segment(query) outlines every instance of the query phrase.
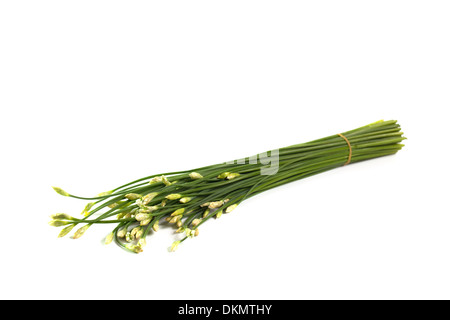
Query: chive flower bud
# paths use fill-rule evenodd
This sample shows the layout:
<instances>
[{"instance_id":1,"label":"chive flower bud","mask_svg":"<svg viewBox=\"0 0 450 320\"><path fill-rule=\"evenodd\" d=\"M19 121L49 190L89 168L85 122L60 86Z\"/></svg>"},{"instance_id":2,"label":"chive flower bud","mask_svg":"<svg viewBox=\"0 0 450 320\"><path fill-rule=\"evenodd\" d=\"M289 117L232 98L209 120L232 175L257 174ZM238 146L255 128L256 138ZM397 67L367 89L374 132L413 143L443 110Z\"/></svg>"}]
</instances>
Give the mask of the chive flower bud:
<instances>
[{"instance_id":1,"label":"chive flower bud","mask_svg":"<svg viewBox=\"0 0 450 320\"><path fill-rule=\"evenodd\" d=\"M142 195L135 193L128 193L130 194L126 194L125 197L126 198L129 200L133 200L131 201L139 199L143 196Z\"/></svg>"},{"instance_id":2,"label":"chive flower bud","mask_svg":"<svg viewBox=\"0 0 450 320\"><path fill-rule=\"evenodd\" d=\"M62 229L58 236L58 238L64 237L65 236L74 228L75 224L72 224Z\"/></svg>"},{"instance_id":3,"label":"chive flower bud","mask_svg":"<svg viewBox=\"0 0 450 320\"><path fill-rule=\"evenodd\" d=\"M112 232L108 234L105 239L105 243L104 241L105 245L106 245L110 244L113 240L114 236L114 233Z\"/></svg>"},{"instance_id":4,"label":"chive flower bud","mask_svg":"<svg viewBox=\"0 0 450 320\"><path fill-rule=\"evenodd\" d=\"M231 180L235 178L240 176L240 174L238 173L229 173L231 174L227 175L226 179L229 180Z\"/></svg>"},{"instance_id":5,"label":"chive flower bud","mask_svg":"<svg viewBox=\"0 0 450 320\"><path fill-rule=\"evenodd\" d=\"M137 215L136 213L135 219L140 222L141 221L143 221L151 218L151 215L146 213L138 213Z\"/></svg>"},{"instance_id":6,"label":"chive flower bud","mask_svg":"<svg viewBox=\"0 0 450 320\"><path fill-rule=\"evenodd\" d=\"M123 238L125 237L127 232L127 228L125 227L123 228L122 229L118 231L117 235L119 238Z\"/></svg>"},{"instance_id":7,"label":"chive flower bud","mask_svg":"<svg viewBox=\"0 0 450 320\"><path fill-rule=\"evenodd\" d=\"M162 177L160 176L159 176L152 178L151 180L150 178L149 184L153 184L157 183L162 182Z\"/></svg>"},{"instance_id":8,"label":"chive flower bud","mask_svg":"<svg viewBox=\"0 0 450 320\"><path fill-rule=\"evenodd\" d=\"M147 225L151 222L152 218L151 216L150 218L140 221L140 225L142 226L146 226Z\"/></svg>"},{"instance_id":9,"label":"chive flower bud","mask_svg":"<svg viewBox=\"0 0 450 320\"><path fill-rule=\"evenodd\" d=\"M192 226L196 227L201 221L201 219L197 219L199 218L195 219L194 219L191 224L192 224Z\"/></svg>"},{"instance_id":10,"label":"chive flower bud","mask_svg":"<svg viewBox=\"0 0 450 320\"><path fill-rule=\"evenodd\" d=\"M184 204L189 202L189 200L190 202L192 198L190 197L184 197L180 199L179 202Z\"/></svg>"},{"instance_id":11,"label":"chive flower bud","mask_svg":"<svg viewBox=\"0 0 450 320\"><path fill-rule=\"evenodd\" d=\"M217 219L221 217L223 213L223 210L220 210L216 213L215 218Z\"/></svg>"},{"instance_id":12,"label":"chive flower bud","mask_svg":"<svg viewBox=\"0 0 450 320\"><path fill-rule=\"evenodd\" d=\"M194 180L201 179L204 177L200 174L196 172L193 172L189 174L189 177Z\"/></svg>"},{"instance_id":13,"label":"chive flower bud","mask_svg":"<svg viewBox=\"0 0 450 320\"><path fill-rule=\"evenodd\" d=\"M168 177L166 177L163 175L162 177L161 175L162 181L166 186L169 186L173 183L169 182L170 181L166 178Z\"/></svg>"},{"instance_id":14,"label":"chive flower bud","mask_svg":"<svg viewBox=\"0 0 450 320\"><path fill-rule=\"evenodd\" d=\"M69 196L71 195L62 189L58 187L52 187L54 190L55 191L59 194L63 196Z\"/></svg>"},{"instance_id":15,"label":"chive flower bud","mask_svg":"<svg viewBox=\"0 0 450 320\"><path fill-rule=\"evenodd\" d=\"M146 195L142 198L142 201L143 205L146 205L152 201L158 194L157 192L154 192L150 193Z\"/></svg>"},{"instance_id":16,"label":"chive flower bud","mask_svg":"<svg viewBox=\"0 0 450 320\"><path fill-rule=\"evenodd\" d=\"M89 225L86 225L80 228L74 233L73 238L73 239L77 239L81 237L87 230L91 225L87 224Z\"/></svg>"},{"instance_id":17,"label":"chive flower bud","mask_svg":"<svg viewBox=\"0 0 450 320\"><path fill-rule=\"evenodd\" d=\"M49 225L54 227L58 227L66 225L73 223L69 221L55 220L53 220L49 222Z\"/></svg>"},{"instance_id":18,"label":"chive flower bud","mask_svg":"<svg viewBox=\"0 0 450 320\"><path fill-rule=\"evenodd\" d=\"M181 242L182 241L174 241L171 246L169 250L172 252L175 252L178 248L178 247Z\"/></svg>"},{"instance_id":19,"label":"chive flower bud","mask_svg":"<svg viewBox=\"0 0 450 320\"><path fill-rule=\"evenodd\" d=\"M89 210L96 204L93 202L89 203L88 203L85 207L83 211L82 210L81 214L86 216L89 212Z\"/></svg>"},{"instance_id":20,"label":"chive flower bud","mask_svg":"<svg viewBox=\"0 0 450 320\"><path fill-rule=\"evenodd\" d=\"M64 213L58 213L56 214L52 214L50 217L51 219L56 220L73 220L74 218L69 215L68 215Z\"/></svg>"},{"instance_id":21,"label":"chive flower bud","mask_svg":"<svg viewBox=\"0 0 450 320\"><path fill-rule=\"evenodd\" d=\"M224 201L223 200L219 200L221 201L211 202L208 207L208 208L213 209L215 209L221 207L224 203Z\"/></svg>"},{"instance_id":22,"label":"chive flower bud","mask_svg":"<svg viewBox=\"0 0 450 320\"><path fill-rule=\"evenodd\" d=\"M182 215L184 213L185 209L186 208L182 208L175 210L171 215L171 216L175 216Z\"/></svg>"},{"instance_id":23,"label":"chive flower bud","mask_svg":"<svg viewBox=\"0 0 450 320\"><path fill-rule=\"evenodd\" d=\"M176 200L181 198L183 196L180 194L169 194L171 195L167 195L165 198L169 200Z\"/></svg>"},{"instance_id":24,"label":"chive flower bud","mask_svg":"<svg viewBox=\"0 0 450 320\"><path fill-rule=\"evenodd\" d=\"M238 205L239 204L235 204L231 205L225 209L225 213L229 213L233 211Z\"/></svg>"},{"instance_id":25,"label":"chive flower bud","mask_svg":"<svg viewBox=\"0 0 450 320\"><path fill-rule=\"evenodd\" d=\"M225 172L217 176L218 179L223 179L227 178L227 176L231 173L229 172Z\"/></svg>"}]
</instances>

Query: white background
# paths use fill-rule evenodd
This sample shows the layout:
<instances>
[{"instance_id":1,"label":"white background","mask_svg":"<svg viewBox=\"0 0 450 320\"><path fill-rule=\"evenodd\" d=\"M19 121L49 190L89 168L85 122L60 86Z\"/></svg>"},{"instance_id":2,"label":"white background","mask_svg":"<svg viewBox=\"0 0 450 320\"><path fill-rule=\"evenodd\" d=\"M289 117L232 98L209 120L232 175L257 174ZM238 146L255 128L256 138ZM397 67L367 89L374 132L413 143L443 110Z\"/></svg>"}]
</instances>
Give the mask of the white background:
<instances>
[{"instance_id":1,"label":"white background","mask_svg":"<svg viewBox=\"0 0 450 320\"><path fill-rule=\"evenodd\" d=\"M144 299L450 299L450 222L448 196L448 112L450 104L450 3L446 1L87 1L2 1L0 5L1 208L0 299L102 299L119 298ZM170 228L149 237L145 253L130 255L113 244L105 247L101 242L111 227L92 227L81 239L57 239L58 229L47 226L50 213L65 212L77 216L86 202L59 196L50 187L54 185L79 195L93 195L148 174L192 168L222 162L352 129L382 119L398 119L407 137L406 146L398 155L349 166L293 183L250 199L232 213L202 226L198 237L182 244L176 253L166 252L174 238Z\"/></svg>"}]
</instances>

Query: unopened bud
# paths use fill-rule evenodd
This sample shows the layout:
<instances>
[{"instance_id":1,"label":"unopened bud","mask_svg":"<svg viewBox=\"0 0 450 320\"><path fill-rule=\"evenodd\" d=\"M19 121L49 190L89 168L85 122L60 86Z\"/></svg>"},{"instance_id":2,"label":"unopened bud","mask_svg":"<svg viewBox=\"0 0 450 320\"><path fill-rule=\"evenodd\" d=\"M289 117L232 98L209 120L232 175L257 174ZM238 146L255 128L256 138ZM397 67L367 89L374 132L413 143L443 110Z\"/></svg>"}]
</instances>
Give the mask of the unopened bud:
<instances>
[{"instance_id":1,"label":"unopened bud","mask_svg":"<svg viewBox=\"0 0 450 320\"><path fill-rule=\"evenodd\" d=\"M56 220L70 220L74 219L74 218L67 214L63 213L58 213L56 214L52 214L50 217L51 219Z\"/></svg>"},{"instance_id":2,"label":"unopened bud","mask_svg":"<svg viewBox=\"0 0 450 320\"><path fill-rule=\"evenodd\" d=\"M189 177L194 180L203 178L204 177L200 174L196 172L193 172L189 174Z\"/></svg>"},{"instance_id":3,"label":"unopened bud","mask_svg":"<svg viewBox=\"0 0 450 320\"><path fill-rule=\"evenodd\" d=\"M145 238L141 238L143 239L139 239L137 246L141 248L142 249L146 246L146 242Z\"/></svg>"},{"instance_id":4,"label":"unopened bud","mask_svg":"<svg viewBox=\"0 0 450 320\"><path fill-rule=\"evenodd\" d=\"M221 207L224 203L222 199L221 201L211 202L208 207L208 208L213 209Z\"/></svg>"},{"instance_id":5,"label":"unopened bud","mask_svg":"<svg viewBox=\"0 0 450 320\"><path fill-rule=\"evenodd\" d=\"M81 214L86 216L89 212L89 210L96 204L93 202L89 203L88 203L85 207Z\"/></svg>"},{"instance_id":6,"label":"unopened bud","mask_svg":"<svg viewBox=\"0 0 450 320\"><path fill-rule=\"evenodd\" d=\"M105 239L105 243L104 241L105 245L106 245L110 244L113 240L114 236L114 233L112 232L108 234Z\"/></svg>"},{"instance_id":7,"label":"unopened bud","mask_svg":"<svg viewBox=\"0 0 450 320\"><path fill-rule=\"evenodd\" d=\"M136 213L135 219L138 221L143 221L151 218L151 215L146 213L138 213L137 215Z\"/></svg>"},{"instance_id":8,"label":"unopened bud","mask_svg":"<svg viewBox=\"0 0 450 320\"><path fill-rule=\"evenodd\" d=\"M228 180L231 180L235 178L240 176L240 174L238 173L230 173L230 174L226 176L227 181Z\"/></svg>"},{"instance_id":9,"label":"unopened bud","mask_svg":"<svg viewBox=\"0 0 450 320\"><path fill-rule=\"evenodd\" d=\"M173 242L169 250L172 252L175 252L178 248L178 247L181 242L180 241L176 241L174 242Z\"/></svg>"},{"instance_id":10,"label":"unopened bud","mask_svg":"<svg viewBox=\"0 0 450 320\"><path fill-rule=\"evenodd\" d=\"M216 213L215 218L217 219L221 217L223 213L223 210L220 210Z\"/></svg>"},{"instance_id":11,"label":"unopened bud","mask_svg":"<svg viewBox=\"0 0 450 320\"><path fill-rule=\"evenodd\" d=\"M181 194L169 194L171 195L167 195L165 198L169 200L173 200L180 199L182 197Z\"/></svg>"},{"instance_id":12,"label":"unopened bud","mask_svg":"<svg viewBox=\"0 0 450 320\"><path fill-rule=\"evenodd\" d=\"M225 212L228 213L232 212L238 205L239 204L233 204L226 208Z\"/></svg>"},{"instance_id":13,"label":"unopened bud","mask_svg":"<svg viewBox=\"0 0 450 320\"><path fill-rule=\"evenodd\" d=\"M185 230L185 228L181 227L180 227L174 232L179 233L183 233Z\"/></svg>"},{"instance_id":14,"label":"unopened bud","mask_svg":"<svg viewBox=\"0 0 450 320\"><path fill-rule=\"evenodd\" d=\"M158 183L162 181L162 177L158 176L153 178L151 180L150 178L149 184L153 184Z\"/></svg>"},{"instance_id":15,"label":"unopened bud","mask_svg":"<svg viewBox=\"0 0 450 320\"><path fill-rule=\"evenodd\" d=\"M149 219L147 219L140 221L140 225L142 226L146 226L147 225L151 222L152 218L151 216Z\"/></svg>"},{"instance_id":16,"label":"unopened bud","mask_svg":"<svg viewBox=\"0 0 450 320\"><path fill-rule=\"evenodd\" d=\"M199 218L195 219L192 221L192 226L196 227L201 221L201 219L197 219Z\"/></svg>"},{"instance_id":17,"label":"unopened bud","mask_svg":"<svg viewBox=\"0 0 450 320\"><path fill-rule=\"evenodd\" d=\"M73 225L70 225L62 229L58 236L58 238L64 237L66 235L74 228L75 224L71 224Z\"/></svg>"},{"instance_id":18,"label":"unopened bud","mask_svg":"<svg viewBox=\"0 0 450 320\"><path fill-rule=\"evenodd\" d=\"M159 229L159 220L158 220L153 224L152 228L156 233Z\"/></svg>"},{"instance_id":19,"label":"unopened bud","mask_svg":"<svg viewBox=\"0 0 450 320\"><path fill-rule=\"evenodd\" d=\"M142 198L142 201L143 205L146 205L152 201L158 194L157 192L154 192L150 193L146 195Z\"/></svg>"},{"instance_id":20,"label":"unopened bud","mask_svg":"<svg viewBox=\"0 0 450 320\"><path fill-rule=\"evenodd\" d=\"M208 209L206 209L203 215L203 218L206 218L210 212L210 211L209 207Z\"/></svg>"},{"instance_id":21,"label":"unopened bud","mask_svg":"<svg viewBox=\"0 0 450 320\"><path fill-rule=\"evenodd\" d=\"M125 237L127 232L127 228L125 227L118 231L117 236L121 238L124 238Z\"/></svg>"},{"instance_id":22,"label":"unopened bud","mask_svg":"<svg viewBox=\"0 0 450 320\"><path fill-rule=\"evenodd\" d=\"M91 225L89 224L87 225L86 225L80 228L74 233L73 238L73 239L77 239L81 237L87 230Z\"/></svg>"},{"instance_id":23,"label":"unopened bud","mask_svg":"<svg viewBox=\"0 0 450 320\"><path fill-rule=\"evenodd\" d=\"M144 232L145 231L141 228L136 234L135 237L138 241L142 236Z\"/></svg>"},{"instance_id":24,"label":"unopened bud","mask_svg":"<svg viewBox=\"0 0 450 320\"><path fill-rule=\"evenodd\" d=\"M205 202L207 203L203 203L202 205L199 206L202 207L206 207L210 205L210 202Z\"/></svg>"},{"instance_id":25,"label":"unopened bud","mask_svg":"<svg viewBox=\"0 0 450 320\"><path fill-rule=\"evenodd\" d=\"M126 244L125 246L127 249L136 253L139 253L143 251L141 247L137 245L130 244Z\"/></svg>"},{"instance_id":26,"label":"unopened bud","mask_svg":"<svg viewBox=\"0 0 450 320\"><path fill-rule=\"evenodd\" d=\"M183 223L181 220L178 220L176 224L177 224L177 227L181 227Z\"/></svg>"},{"instance_id":27,"label":"unopened bud","mask_svg":"<svg viewBox=\"0 0 450 320\"><path fill-rule=\"evenodd\" d=\"M184 197L180 199L179 202L184 204L185 203L189 203L187 202L191 201L192 198L190 197Z\"/></svg>"},{"instance_id":28,"label":"unopened bud","mask_svg":"<svg viewBox=\"0 0 450 320\"><path fill-rule=\"evenodd\" d=\"M170 181L166 178L168 177L166 177L163 175L162 177L161 175L162 181L166 186L172 185L171 184L173 183L169 182Z\"/></svg>"},{"instance_id":29,"label":"unopened bud","mask_svg":"<svg viewBox=\"0 0 450 320\"><path fill-rule=\"evenodd\" d=\"M134 236L132 236L130 232L127 232L125 236L125 240L128 242L130 242L134 240Z\"/></svg>"},{"instance_id":30,"label":"unopened bud","mask_svg":"<svg viewBox=\"0 0 450 320\"><path fill-rule=\"evenodd\" d=\"M217 176L218 179L223 179L227 178L227 176L231 173L229 172L225 172Z\"/></svg>"},{"instance_id":31,"label":"unopened bud","mask_svg":"<svg viewBox=\"0 0 450 320\"><path fill-rule=\"evenodd\" d=\"M170 215L173 216L182 215L184 213L185 209L186 208L181 208L176 210Z\"/></svg>"},{"instance_id":32,"label":"unopened bud","mask_svg":"<svg viewBox=\"0 0 450 320\"><path fill-rule=\"evenodd\" d=\"M140 194L132 193L128 193L130 194L126 194L125 197L126 198L129 200L133 201L134 200L140 199L142 196Z\"/></svg>"},{"instance_id":33,"label":"unopened bud","mask_svg":"<svg viewBox=\"0 0 450 320\"><path fill-rule=\"evenodd\" d=\"M134 237L135 237L136 233L141 229L143 228L140 227L136 227L132 229L131 232L131 236Z\"/></svg>"},{"instance_id":34,"label":"unopened bud","mask_svg":"<svg viewBox=\"0 0 450 320\"><path fill-rule=\"evenodd\" d=\"M199 228L195 229L194 235L195 237L199 235L199 229L197 229Z\"/></svg>"},{"instance_id":35,"label":"unopened bud","mask_svg":"<svg viewBox=\"0 0 450 320\"><path fill-rule=\"evenodd\" d=\"M73 223L69 221L55 220L53 220L48 223L51 226L55 227L59 227Z\"/></svg>"},{"instance_id":36,"label":"unopened bud","mask_svg":"<svg viewBox=\"0 0 450 320\"><path fill-rule=\"evenodd\" d=\"M62 189L57 187L52 187L54 190L55 191L59 194L63 196L69 196L71 195Z\"/></svg>"}]
</instances>

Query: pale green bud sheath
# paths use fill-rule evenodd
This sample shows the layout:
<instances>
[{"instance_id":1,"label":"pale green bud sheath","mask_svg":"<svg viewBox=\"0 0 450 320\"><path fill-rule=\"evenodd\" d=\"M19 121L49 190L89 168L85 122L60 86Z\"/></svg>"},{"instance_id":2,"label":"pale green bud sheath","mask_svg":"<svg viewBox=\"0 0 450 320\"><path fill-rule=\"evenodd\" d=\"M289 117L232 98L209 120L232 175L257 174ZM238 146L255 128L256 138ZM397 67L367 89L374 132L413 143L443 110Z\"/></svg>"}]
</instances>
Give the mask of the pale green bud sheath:
<instances>
[{"instance_id":1,"label":"pale green bud sheath","mask_svg":"<svg viewBox=\"0 0 450 320\"><path fill-rule=\"evenodd\" d=\"M81 237L87 230L91 225L89 224L87 225L86 225L80 228L74 233L73 238L73 239L77 239Z\"/></svg>"},{"instance_id":2,"label":"pale green bud sheath","mask_svg":"<svg viewBox=\"0 0 450 320\"><path fill-rule=\"evenodd\" d=\"M184 197L180 199L179 202L184 204L187 203L193 199L190 197Z\"/></svg>"},{"instance_id":3,"label":"pale green bud sheath","mask_svg":"<svg viewBox=\"0 0 450 320\"><path fill-rule=\"evenodd\" d=\"M229 213L233 211L238 205L239 204L235 204L231 205L225 209L225 213Z\"/></svg>"},{"instance_id":4,"label":"pale green bud sheath","mask_svg":"<svg viewBox=\"0 0 450 320\"><path fill-rule=\"evenodd\" d=\"M130 244L126 244L125 246L127 249L136 253L139 253L143 251L141 247L137 245Z\"/></svg>"},{"instance_id":5,"label":"pale green bud sheath","mask_svg":"<svg viewBox=\"0 0 450 320\"><path fill-rule=\"evenodd\" d=\"M142 250L146 245L146 239L144 238L140 239L139 240L137 246Z\"/></svg>"},{"instance_id":6,"label":"pale green bud sheath","mask_svg":"<svg viewBox=\"0 0 450 320\"><path fill-rule=\"evenodd\" d=\"M144 233L144 231L142 227L136 234L135 236L136 240L142 240L141 238Z\"/></svg>"},{"instance_id":7,"label":"pale green bud sheath","mask_svg":"<svg viewBox=\"0 0 450 320\"><path fill-rule=\"evenodd\" d=\"M150 178L149 184L155 184L161 182L162 182L162 177L160 176L156 176L158 177L155 177L151 179Z\"/></svg>"},{"instance_id":8,"label":"pale green bud sheath","mask_svg":"<svg viewBox=\"0 0 450 320\"><path fill-rule=\"evenodd\" d=\"M128 193L130 194L126 194L125 197L126 198L129 200L136 200L141 198L142 196L142 195L134 193Z\"/></svg>"},{"instance_id":9,"label":"pale green bud sheath","mask_svg":"<svg viewBox=\"0 0 450 320\"><path fill-rule=\"evenodd\" d=\"M89 210L96 204L93 202L89 203L88 203L85 207L83 211L82 210L81 214L86 216L87 215L89 214Z\"/></svg>"},{"instance_id":10,"label":"pale green bud sheath","mask_svg":"<svg viewBox=\"0 0 450 320\"><path fill-rule=\"evenodd\" d=\"M153 232L157 232L159 229L159 220L158 220L153 224L152 229L155 231Z\"/></svg>"},{"instance_id":11,"label":"pale green bud sheath","mask_svg":"<svg viewBox=\"0 0 450 320\"><path fill-rule=\"evenodd\" d=\"M167 195L165 198L169 200L176 200L181 198L183 196L180 194L169 194L171 195Z\"/></svg>"},{"instance_id":12,"label":"pale green bud sheath","mask_svg":"<svg viewBox=\"0 0 450 320\"><path fill-rule=\"evenodd\" d=\"M224 202L222 199L221 201L211 202L208 207L208 208L213 209L215 209L221 207L224 203Z\"/></svg>"},{"instance_id":13,"label":"pale green bud sheath","mask_svg":"<svg viewBox=\"0 0 450 320\"><path fill-rule=\"evenodd\" d=\"M61 238L67 235L75 226L75 224L71 224L73 225L70 225L61 230L61 231L58 236L58 238Z\"/></svg>"},{"instance_id":14,"label":"pale green bud sheath","mask_svg":"<svg viewBox=\"0 0 450 320\"><path fill-rule=\"evenodd\" d=\"M142 213L138 213L135 217L136 220L139 221L143 221L151 218L152 216L150 214Z\"/></svg>"},{"instance_id":15,"label":"pale green bud sheath","mask_svg":"<svg viewBox=\"0 0 450 320\"><path fill-rule=\"evenodd\" d=\"M162 178L162 182L167 186L170 186L172 184L163 174Z\"/></svg>"},{"instance_id":16,"label":"pale green bud sheath","mask_svg":"<svg viewBox=\"0 0 450 320\"><path fill-rule=\"evenodd\" d=\"M48 223L49 225L54 227L58 227L66 225L73 223L69 221L55 220L53 220Z\"/></svg>"},{"instance_id":17,"label":"pale green bud sheath","mask_svg":"<svg viewBox=\"0 0 450 320\"><path fill-rule=\"evenodd\" d=\"M189 177L194 180L201 179L204 177L200 174L196 172L193 172L189 174Z\"/></svg>"},{"instance_id":18,"label":"pale green bud sheath","mask_svg":"<svg viewBox=\"0 0 450 320\"><path fill-rule=\"evenodd\" d=\"M105 245L106 245L110 244L113 240L114 236L114 233L112 232L108 234L105 239L105 243L104 241Z\"/></svg>"},{"instance_id":19,"label":"pale green bud sheath","mask_svg":"<svg viewBox=\"0 0 450 320\"><path fill-rule=\"evenodd\" d=\"M117 232L117 236L120 238L124 238L126 235L127 231L127 227L125 227L121 229Z\"/></svg>"},{"instance_id":20,"label":"pale green bud sheath","mask_svg":"<svg viewBox=\"0 0 450 320\"><path fill-rule=\"evenodd\" d=\"M227 180L231 180L235 178L240 176L240 174L238 173L231 173L227 175L226 178Z\"/></svg>"},{"instance_id":21,"label":"pale green bud sheath","mask_svg":"<svg viewBox=\"0 0 450 320\"><path fill-rule=\"evenodd\" d=\"M181 242L182 241L176 241L174 242L173 242L169 250L169 251L174 252L178 249L178 247Z\"/></svg>"},{"instance_id":22,"label":"pale green bud sheath","mask_svg":"<svg viewBox=\"0 0 450 320\"><path fill-rule=\"evenodd\" d=\"M227 176L231 173L229 172L225 172L217 176L218 179L223 179L227 178Z\"/></svg>"},{"instance_id":23,"label":"pale green bud sheath","mask_svg":"<svg viewBox=\"0 0 450 320\"><path fill-rule=\"evenodd\" d=\"M55 191L59 194L63 196L69 196L71 195L62 189L58 187L52 187L54 190Z\"/></svg>"},{"instance_id":24,"label":"pale green bud sheath","mask_svg":"<svg viewBox=\"0 0 450 320\"><path fill-rule=\"evenodd\" d=\"M157 192L153 192L151 193L150 193L146 195L142 198L142 203L145 205L149 204L158 194Z\"/></svg>"},{"instance_id":25,"label":"pale green bud sheath","mask_svg":"<svg viewBox=\"0 0 450 320\"><path fill-rule=\"evenodd\" d=\"M142 226L146 226L147 225L151 222L152 218L151 216L149 219L147 219L140 221L140 225Z\"/></svg>"},{"instance_id":26,"label":"pale green bud sheath","mask_svg":"<svg viewBox=\"0 0 450 320\"><path fill-rule=\"evenodd\" d=\"M176 210L170 215L173 216L182 215L184 213L185 209L186 208L181 208Z\"/></svg>"},{"instance_id":27,"label":"pale green bud sheath","mask_svg":"<svg viewBox=\"0 0 450 320\"><path fill-rule=\"evenodd\" d=\"M63 213L58 213L56 214L52 214L50 217L51 219L56 220L73 220L74 218L67 214Z\"/></svg>"}]
</instances>

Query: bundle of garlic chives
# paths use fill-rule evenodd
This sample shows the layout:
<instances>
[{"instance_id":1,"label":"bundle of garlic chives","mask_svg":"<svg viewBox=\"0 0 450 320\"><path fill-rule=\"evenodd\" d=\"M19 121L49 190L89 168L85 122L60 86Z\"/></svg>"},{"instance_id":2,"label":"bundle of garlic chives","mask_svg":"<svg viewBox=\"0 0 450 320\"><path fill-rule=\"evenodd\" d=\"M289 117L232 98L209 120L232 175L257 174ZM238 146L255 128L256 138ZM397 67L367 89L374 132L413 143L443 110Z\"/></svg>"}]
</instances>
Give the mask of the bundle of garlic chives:
<instances>
[{"instance_id":1,"label":"bundle of garlic chives","mask_svg":"<svg viewBox=\"0 0 450 320\"><path fill-rule=\"evenodd\" d=\"M177 233L183 233L184 237L172 244L171 251L175 251L180 243L199 234L199 226L213 217L218 218L224 213L230 213L244 200L275 187L348 164L379 157L394 154L402 148L403 133L396 121L380 121L353 130L305 143L279 149L275 168L273 164L275 151L235 161L185 171L171 172L149 176L136 180L94 197L89 198L72 195L59 188L53 187L61 195L90 201L82 212L83 217L77 218L64 214L54 214L49 224L56 227L65 226L58 237L66 236L76 225L83 224L73 235L74 240L81 237L89 227L95 224L115 224L113 231L106 236L105 243L109 244L114 240L120 246L128 251L137 253L143 251L148 233L158 231L160 222L174 225Z\"/></svg>"}]
</instances>

